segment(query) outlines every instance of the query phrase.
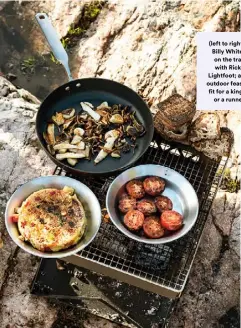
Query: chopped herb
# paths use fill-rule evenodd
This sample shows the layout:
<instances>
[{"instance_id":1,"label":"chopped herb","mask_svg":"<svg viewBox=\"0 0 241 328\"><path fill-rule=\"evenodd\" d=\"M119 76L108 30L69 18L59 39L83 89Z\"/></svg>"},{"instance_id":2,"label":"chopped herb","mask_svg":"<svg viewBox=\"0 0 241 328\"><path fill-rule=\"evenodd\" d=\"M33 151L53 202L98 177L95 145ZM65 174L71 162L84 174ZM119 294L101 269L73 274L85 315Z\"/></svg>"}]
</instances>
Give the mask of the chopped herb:
<instances>
[{"instance_id":1,"label":"chopped herb","mask_svg":"<svg viewBox=\"0 0 241 328\"><path fill-rule=\"evenodd\" d=\"M53 205L54 206L50 206L47 208L48 212L52 213L56 215L58 215L58 213L56 213L56 212L58 208L59 207L57 207Z\"/></svg>"},{"instance_id":2,"label":"chopped herb","mask_svg":"<svg viewBox=\"0 0 241 328\"><path fill-rule=\"evenodd\" d=\"M69 221L68 223L71 228L73 228L75 225L76 224L72 221Z\"/></svg>"},{"instance_id":3,"label":"chopped herb","mask_svg":"<svg viewBox=\"0 0 241 328\"><path fill-rule=\"evenodd\" d=\"M74 212L72 208L68 210L68 215L71 215L69 216L74 215Z\"/></svg>"},{"instance_id":4,"label":"chopped herb","mask_svg":"<svg viewBox=\"0 0 241 328\"><path fill-rule=\"evenodd\" d=\"M59 222L62 227L66 221L66 218L60 215L59 218Z\"/></svg>"}]
</instances>

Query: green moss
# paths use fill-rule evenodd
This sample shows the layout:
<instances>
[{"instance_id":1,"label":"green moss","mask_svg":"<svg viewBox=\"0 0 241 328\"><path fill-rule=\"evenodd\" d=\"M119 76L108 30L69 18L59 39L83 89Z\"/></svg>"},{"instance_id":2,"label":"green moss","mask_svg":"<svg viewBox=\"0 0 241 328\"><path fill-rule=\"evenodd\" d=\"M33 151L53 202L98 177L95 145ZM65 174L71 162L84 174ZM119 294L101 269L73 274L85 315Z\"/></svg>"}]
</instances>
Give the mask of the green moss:
<instances>
[{"instance_id":1,"label":"green moss","mask_svg":"<svg viewBox=\"0 0 241 328\"><path fill-rule=\"evenodd\" d=\"M68 33L69 35L73 35L77 36L86 31L82 28L80 27L78 27L74 28L70 27Z\"/></svg>"},{"instance_id":2,"label":"green moss","mask_svg":"<svg viewBox=\"0 0 241 328\"><path fill-rule=\"evenodd\" d=\"M26 59L24 59L21 63L21 70L29 73L34 73L37 63L37 61L34 57L30 57Z\"/></svg>"},{"instance_id":3,"label":"green moss","mask_svg":"<svg viewBox=\"0 0 241 328\"><path fill-rule=\"evenodd\" d=\"M23 61L22 66L24 66L28 68L30 68L35 67L36 63L36 62L35 58L31 57L28 58L24 60Z\"/></svg>"},{"instance_id":4,"label":"green moss","mask_svg":"<svg viewBox=\"0 0 241 328\"><path fill-rule=\"evenodd\" d=\"M240 183L237 181L233 180L229 180L228 182L227 180L226 188L227 186L227 191L232 192L230 193L235 192L237 192L238 191L240 187Z\"/></svg>"},{"instance_id":5,"label":"green moss","mask_svg":"<svg viewBox=\"0 0 241 328\"><path fill-rule=\"evenodd\" d=\"M84 13L83 18L87 20L92 20L96 18L100 12L101 9L103 5L103 1L94 1L93 3L87 4L84 8Z\"/></svg>"},{"instance_id":6,"label":"green moss","mask_svg":"<svg viewBox=\"0 0 241 328\"><path fill-rule=\"evenodd\" d=\"M219 169L217 172L218 175L222 175L222 171L223 172L222 187L224 189L229 192L234 193L232 192L237 192L240 188L240 182L236 179L237 180L233 180L231 177L231 173L230 168L226 168L224 171L224 173L222 169Z\"/></svg>"},{"instance_id":7,"label":"green moss","mask_svg":"<svg viewBox=\"0 0 241 328\"><path fill-rule=\"evenodd\" d=\"M55 57L51 51L50 55L50 59L53 63L57 64L61 64L60 63Z\"/></svg>"},{"instance_id":8,"label":"green moss","mask_svg":"<svg viewBox=\"0 0 241 328\"><path fill-rule=\"evenodd\" d=\"M106 1L95 1L84 5L81 17L80 18L78 23L70 27L66 36L61 39L61 42L64 48L67 49L75 46L80 37L86 32L92 22L96 19L104 5L105 5ZM55 63L55 64L59 64L58 59L57 61L53 54L51 51L50 57L51 61Z\"/></svg>"}]
</instances>

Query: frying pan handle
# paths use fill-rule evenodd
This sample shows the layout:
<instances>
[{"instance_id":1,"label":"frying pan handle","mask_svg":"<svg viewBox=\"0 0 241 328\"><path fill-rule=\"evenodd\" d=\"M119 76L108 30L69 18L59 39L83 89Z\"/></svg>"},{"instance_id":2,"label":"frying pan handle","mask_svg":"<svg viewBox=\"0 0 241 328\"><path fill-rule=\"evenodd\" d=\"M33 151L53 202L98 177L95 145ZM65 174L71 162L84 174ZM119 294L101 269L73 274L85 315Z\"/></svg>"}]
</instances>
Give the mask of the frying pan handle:
<instances>
[{"instance_id":1,"label":"frying pan handle","mask_svg":"<svg viewBox=\"0 0 241 328\"><path fill-rule=\"evenodd\" d=\"M44 13L37 13L35 16L36 19L47 41L56 59L62 64L65 69L69 79L69 81L73 80L68 63L68 56L56 32L50 21L49 17Z\"/></svg>"}]
</instances>

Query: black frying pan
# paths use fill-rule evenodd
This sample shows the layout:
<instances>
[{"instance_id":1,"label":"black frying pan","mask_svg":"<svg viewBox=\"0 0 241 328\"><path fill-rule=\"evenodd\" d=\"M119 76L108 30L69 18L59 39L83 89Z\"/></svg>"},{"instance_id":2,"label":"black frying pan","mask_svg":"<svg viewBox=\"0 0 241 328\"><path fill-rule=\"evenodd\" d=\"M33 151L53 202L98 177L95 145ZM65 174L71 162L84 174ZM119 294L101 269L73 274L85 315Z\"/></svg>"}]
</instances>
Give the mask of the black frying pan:
<instances>
[{"instance_id":1,"label":"black frying pan","mask_svg":"<svg viewBox=\"0 0 241 328\"><path fill-rule=\"evenodd\" d=\"M36 120L36 131L41 144L47 154L55 164L76 175L84 174L109 175L123 170L133 165L145 152L148 148L152 140L154 131L153 118L149 108L139 95L131 89L119 83L110 80L98 78L88 78L73 80L68 64L68 57L47 15L43 13L37 13L36 18L57 60L61 62L65 69L69 78L69 82L56 89L46 97L39 109ZM63 162L58 160L48 152L46 143L43 137L43 132L46 132L48 122L50 121L52 116L55 112L59 112L67 108L74 107L78 113L82 110L80 103L81 101L89 102L96 106L105 101L110 105L117 104L129 105L136 114L138 119L144 126L146 130L145 135L137 139L138 146L135 150L134 154L131 152L124 154L118 159L108 156L95 166L92 158L90 162L84 159L80 159L75 167L70 166L65 159Z\"/></svg>"}]
</instances>

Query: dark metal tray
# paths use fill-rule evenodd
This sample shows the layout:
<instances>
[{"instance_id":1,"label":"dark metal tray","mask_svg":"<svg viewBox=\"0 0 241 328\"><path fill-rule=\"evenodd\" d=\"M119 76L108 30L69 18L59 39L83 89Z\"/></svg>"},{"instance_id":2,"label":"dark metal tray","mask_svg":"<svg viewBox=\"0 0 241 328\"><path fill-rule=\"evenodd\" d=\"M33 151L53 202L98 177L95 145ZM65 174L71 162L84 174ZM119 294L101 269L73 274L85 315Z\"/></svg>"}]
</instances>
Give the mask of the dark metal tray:
<instances>
[{"instance_id":1,"label":"dark metal tray","mask_svg":"<svg viewBox=\"0 0 241 328\"><path fill-rule=\"evenodd\" d=\"M32 285L31 292L36 295L47 297L58 303L65 303L69 306L82 309L128 327L155 328L162 328L167 327L167 323L175 301L143 290L115 280L105 276L75 266L62 261L58 261L58 268L54 259L43 259L40 264L39 268Z\"/></svg>"}]
</instances>

